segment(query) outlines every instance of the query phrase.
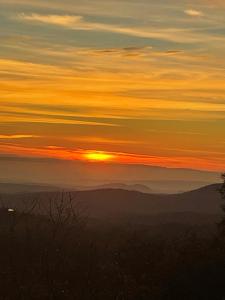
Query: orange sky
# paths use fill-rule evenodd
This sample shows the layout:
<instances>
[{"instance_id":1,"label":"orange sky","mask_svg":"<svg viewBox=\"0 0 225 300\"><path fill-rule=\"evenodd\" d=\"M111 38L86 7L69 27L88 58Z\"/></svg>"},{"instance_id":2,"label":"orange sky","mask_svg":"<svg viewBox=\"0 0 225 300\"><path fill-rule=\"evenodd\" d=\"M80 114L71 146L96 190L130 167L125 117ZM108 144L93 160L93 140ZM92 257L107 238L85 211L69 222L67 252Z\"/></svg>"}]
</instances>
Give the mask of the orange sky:
<instances>
[{"instance_id":1,"label":"orange sky","mask_svg":"<svg viewBox=\"0 0 225 300\"><path fill-rule=\"evenodd\" d=\"M0 153L10 155L50 157L77 160L90 160L86 154L101 154L107 159L98 159L105 162L144 164L221 171L225 171L225 65L224 60L225 30L224 26L225 8L221 1L191 1L187 2L172 0L169 5L162 1L154 1L144 0L140 3L114 0L106 3L100 0L84 1L79 0L53 1L49 4L45 1L1 0L0 22L4 32L0 37Z\"/></svg>"}]
</instances>

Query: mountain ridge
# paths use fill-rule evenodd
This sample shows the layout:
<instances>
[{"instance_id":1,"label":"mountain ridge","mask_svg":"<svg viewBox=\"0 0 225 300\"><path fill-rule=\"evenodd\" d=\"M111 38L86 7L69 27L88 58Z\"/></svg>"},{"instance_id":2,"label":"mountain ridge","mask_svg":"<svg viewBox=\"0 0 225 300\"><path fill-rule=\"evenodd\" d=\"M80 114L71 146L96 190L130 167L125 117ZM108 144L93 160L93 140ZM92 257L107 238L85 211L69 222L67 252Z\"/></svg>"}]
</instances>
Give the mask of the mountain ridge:
<instances>
[{"instance_id":1,"label":"mountain ridge","mask_svg":"<svg viewBox=\"0 0 225 300\"><path fill-rule=\"evenodd\" d=\"M148 194L136 191L129 191L121 189L110 189L82 191L75 191L65 192L65 196L69 193L75 202L79 202L86 207L92 216L97 217L105 217L113 215L122 215L120 214L128 215L139 214L141 215L161 213L190 212L208 214L220 214L222 202L219 191L220 184L213 184L193 191L177 194L171 194L167 195L163 194ZM13 195L6 195L2 194L2 197L12 205L19 203L23 199L28 199L36 198L43 202L50 198L55 199L60 198L61 193L57 192L40 192L38 193L29 193Z\"/></svg>"}]
</instances>

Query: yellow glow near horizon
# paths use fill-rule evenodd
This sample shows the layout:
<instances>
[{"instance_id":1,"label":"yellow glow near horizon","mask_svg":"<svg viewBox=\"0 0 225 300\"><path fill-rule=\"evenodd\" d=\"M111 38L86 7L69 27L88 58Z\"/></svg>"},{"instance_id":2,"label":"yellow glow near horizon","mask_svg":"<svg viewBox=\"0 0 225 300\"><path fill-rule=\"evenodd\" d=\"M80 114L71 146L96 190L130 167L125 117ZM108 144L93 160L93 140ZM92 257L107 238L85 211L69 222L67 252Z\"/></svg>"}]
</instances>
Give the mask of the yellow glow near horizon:
<instances>
[{"instance_id":1,"label":"yellow glow near horizon","mask_svg":"<svg viewBox=\"0 0 225 300\"><path fill-rule=\"evenodd\" d=\"M84 158L91 161L108 161L113 159L114 157L114 155L103 152L93 152L95 151L84 154Z\"/></svg>"}]
</instances>

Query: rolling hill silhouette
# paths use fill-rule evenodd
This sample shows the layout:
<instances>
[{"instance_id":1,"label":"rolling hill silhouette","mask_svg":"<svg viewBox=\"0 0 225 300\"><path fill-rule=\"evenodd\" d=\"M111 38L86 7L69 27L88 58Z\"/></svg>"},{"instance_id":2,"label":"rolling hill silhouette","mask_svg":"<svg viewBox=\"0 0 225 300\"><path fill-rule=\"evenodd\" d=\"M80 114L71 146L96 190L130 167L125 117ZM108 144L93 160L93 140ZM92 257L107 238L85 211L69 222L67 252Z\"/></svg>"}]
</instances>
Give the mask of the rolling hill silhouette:
<instances>
[{"instance_id":1,"label":"rolling hill silhouette","mask_svg":"<svg viewBox=\"0 0 225 300\"><path fill-rule=\"evenodd\" d=\"M221 208L222 202L219 191L220 184L214 184L189 192L169 195L161 194L147 194L135 191L131 191L119 189L105 189L85 191L73 191L69 193L76 203L79 203L86 208L90 216L96 218L105 218L115 216L123 216L136 215L144 217L159 214L187 213L216 215L221 214ZM47 199L56 199L61 197L60 193L56 192L41 192L39 193L31 193L11 195L1 195L2 199L6 202L8 206L20 206L24 199L39 199L39 201L45 203Z\"/></svg>"},{"instance_id":2,"label":"rolling hill silhouette","mask_svg":"<svg viewBox=\"0 0 225 300\"><path fill-rule=\"evenodd\" d=\"M135 191L145 193L152 193L152 190L147 186L143 184L134 184L116 183L107 183L109 184L105 184L94 186L85 186L77 187L76 190L84 191L87 190L105 190L114 189L131 191Z\"/></svg>"},{"instance_id":3,"label":"rolling hill silhouette","mask_svg":"<svg viewBox=\"0 0 225 300\"><path fill-rule=\"evenodd\" d=\"M93 215L98 216L105 216L113 214L141 214L145 215L150 214L180 212L189 212L211 214L217 214L221 212L221 200L219 190L220 184L214 184L193 191L177 194L169 195L161 194L163 195L141 193L136 191L129 191L118 189L112 189L85 191L75 193L74 196L77 200L85 204Z\"/></svg>"}]
</instances>

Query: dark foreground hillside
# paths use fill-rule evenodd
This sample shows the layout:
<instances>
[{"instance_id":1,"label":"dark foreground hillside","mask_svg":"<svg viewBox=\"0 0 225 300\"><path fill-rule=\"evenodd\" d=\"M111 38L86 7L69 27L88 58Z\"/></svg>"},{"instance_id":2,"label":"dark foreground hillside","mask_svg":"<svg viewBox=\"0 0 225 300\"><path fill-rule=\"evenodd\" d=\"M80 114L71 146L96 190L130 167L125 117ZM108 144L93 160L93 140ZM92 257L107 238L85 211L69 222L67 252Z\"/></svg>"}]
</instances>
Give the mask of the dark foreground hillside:
<instances>
[{"instance_id":1,"label":"dark foreground hillside","mask_svg":"<svg viewBox=\"0 0 225 300\"><path fill-rule=\"evenodd\" d=\"M58 193L30 194L9 198L2 196L0 214L0 299L9 300L75 300L161 300L167 299L176 300L206 300L221 300L225 298L225 237L215 229L213 232L202 235L189 219L194 218L196 223L201 224L207 227L207 222L211 223L216 222L209 213L209 209L213 209L213 213L220 213L220 199L217 186L211 186L193 192L177 195L173 195L168 198L152 195L149 199L145 194L116 190L75 193ZM110 216L112 212L125 219L130 222L111 222ZM89 204L89 209L100 222L94 223L83 203ZM97 214L102 205L105 214ZM177 210L172 212L171 202ZM165 205L166 210L160 206L167 201ZM206 206L201 210L201 204ZM172 226L174 230L167 230ZM130 208L125 209L128 203ZM104 199L104 194L109 197ZM125 197L130 194L130 199ZM154 215L150 209L154 209Z\"/></svg>"}]
</instances>

